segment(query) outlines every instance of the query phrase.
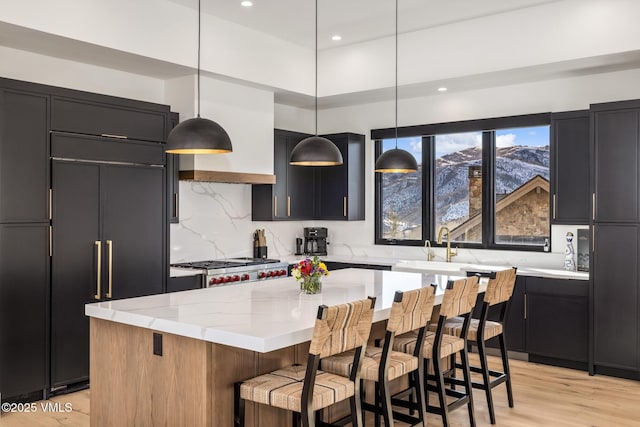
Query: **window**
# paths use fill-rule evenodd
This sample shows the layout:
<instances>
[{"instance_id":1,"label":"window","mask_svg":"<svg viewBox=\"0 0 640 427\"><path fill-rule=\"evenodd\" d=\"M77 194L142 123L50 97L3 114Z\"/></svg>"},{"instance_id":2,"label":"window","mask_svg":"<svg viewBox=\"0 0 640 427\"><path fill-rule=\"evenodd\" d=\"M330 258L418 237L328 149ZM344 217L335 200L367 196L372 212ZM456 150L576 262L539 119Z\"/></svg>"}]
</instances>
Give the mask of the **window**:
<instances>
[{"instance_id":1,"label":"window","mask_svg":"<svg viewBox=\"0 0 640 427\"><path fill-rule=\"evenodd\" d=\"M376 174L376 244L418 245L429 239L434 243L442 226L450 230L451 241L462 247L490 248L541 249L550 235L549 200L550 163L549 158L550 114L533 115L399 128L398 147L409 151L419 160L419 172L411 174ZM376 156L395 145L390 129L372 130L372 138L377 139Z\"/></svg>"},{"instance_id":2,"label":"window","mask_svg":"<svg viewBox=\"0 0 640 427\"><path fill-rule=\"evenodd\" d=\"M543 245L545 238L549 238L550 229L549 214L549 178L550 174L549 126L534 127L496 130L495 135L496 142L495 185L495 243L503 244Z\"/></svg>"},{"instance_id":3,"label":"window","mask_svg":"<svg viewBox=\"0 0 640 427\"><path fill-rule=\"evenodd\" d=\"M435 135L435 231L445 226L451 231L452 242L467 242L482 243L482 132L472 132L470 133L447 134Z\"/></svg>"},{"instance_id":4,"label":"window","mask_svg":"<svg viewBox=\"0 0 640 427\"><path fill-rule=\"evenodd\" d=\"M381 174L381 202L382 206L381 233L383 239L392 241L403 240L422 240L422 200L423 196L422 185L422 159L421 155L422 145L421 137L415 138L398 138L398 148L402 149L414 154L418 162L418 171L413 173L389 173ZM396 139L395 138L382 141L382 152L395 148Z\"/></svg>"}]
</instances>

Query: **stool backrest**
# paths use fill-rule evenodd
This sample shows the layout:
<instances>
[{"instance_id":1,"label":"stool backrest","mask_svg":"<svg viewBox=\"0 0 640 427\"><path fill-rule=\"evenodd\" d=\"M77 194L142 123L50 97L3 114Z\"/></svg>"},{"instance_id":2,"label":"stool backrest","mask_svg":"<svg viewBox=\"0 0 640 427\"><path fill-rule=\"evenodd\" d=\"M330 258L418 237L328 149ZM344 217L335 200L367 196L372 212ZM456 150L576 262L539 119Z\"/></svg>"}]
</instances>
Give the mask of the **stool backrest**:
<instances>
[{"instance_id":1,"label":"stool backrest","mask_svg":"<svg viewBox=\"0 0 640 427\"><path fill-rule=\"evenodd\" d=\"M494 277L490 278L487 287L484 297L484 302L489 304L490 306L508 301L511 297L515 287L517 267L512 268L495 272Z\"/></svg>"},{"instance_id":2,"label":"stool backrest","mask_svg":"<svg viewBox=\"0 0 640 427\"><path fill-rule=\"evenodd\" d=\"M318 356L322 358L330 356L363 346L367 343L370 333L375 301L375 297L329 307L322 304L319 308L310 345L309 354Z\"/></svg>"},{"instance_id":3,"label":"stool backrest","mask_svg":"<svg viewBox=\"0 0 640 427\"><path fill-rule=\"evenodd\" d=\"M387 324L387 331L399 335L418 329L427 325L431 318L435 299L435 288L430 286L410 291L402 292L396 292Z\"/></svg>"},{"instance_id":4,"label":"stool backrest","mask_svg":"<svg viewBox=\"0 0 640 427\"><path fill-rule=\"evenodd\" d=\"M440 309L440 315L449 318L459 316L465 314L470 313L475 304L478 292L479 285L477 276L466 277L454 281L450 280L447 284L447 288L445 291Z\"/></svg>"}]
</instances>

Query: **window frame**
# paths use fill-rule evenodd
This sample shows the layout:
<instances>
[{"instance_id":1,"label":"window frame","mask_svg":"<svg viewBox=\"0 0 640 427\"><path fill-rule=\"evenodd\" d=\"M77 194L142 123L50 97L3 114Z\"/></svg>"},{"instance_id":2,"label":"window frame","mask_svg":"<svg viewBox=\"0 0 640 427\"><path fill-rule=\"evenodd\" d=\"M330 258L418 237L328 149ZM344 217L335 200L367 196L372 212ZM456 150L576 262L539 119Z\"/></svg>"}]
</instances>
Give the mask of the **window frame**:
<instances>
[{"instance_id":1,"label":"window frame","mask_svg":"<svg viewBox=\"0 0 640 427\"><path fill-rule=\"evenodd\" d=\"M544 246L501 243L496 243L495 234L496 223L495 196L496 130L541 126L549 126L549 151L550 157L552 152L551 121L551 113L527 114L526 115L413 126L398 128L397 132L398 138L413 137L422 137L422 240L403 240L382 238L382 173L375 173L374 184L375 202L374 239L375 245L423 246L428 239L433 247L441 247L447 244L437 245L436 240L437 236L433 212L435 188L435 136L439 134L450 134L468 132L482 132L482 172L483 176L482 187L482 243L454 243L459 248L544 252ZM371 130L371 139L375 142L374 161L382 154L383 139L395 138L395 128ZM553 169L550 162L549 169L549 182L553 182ZM549 226L551 227L551 214L549 210ZM549 207L551 208L551 192L549 198ZM551 229L549 238L551 241Z\"/></svg>"}]
</instances>

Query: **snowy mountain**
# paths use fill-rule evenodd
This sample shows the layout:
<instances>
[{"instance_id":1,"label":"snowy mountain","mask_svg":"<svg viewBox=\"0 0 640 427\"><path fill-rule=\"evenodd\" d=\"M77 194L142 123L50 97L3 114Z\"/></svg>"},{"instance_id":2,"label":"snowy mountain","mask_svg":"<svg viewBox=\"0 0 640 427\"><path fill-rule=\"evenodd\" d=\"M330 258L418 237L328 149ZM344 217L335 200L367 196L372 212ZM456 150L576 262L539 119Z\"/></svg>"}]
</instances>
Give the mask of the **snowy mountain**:
<instances>
[{"instance_id":1,"label":"snowy mountain","mask_svg":"<svg viewBox=\"0 0 640 427\"><path fill-rule=\"evenodd\" d=\"M435 181L436 187L436 215L440 222L461 222L468 217L468 166L481 165L482 152L480 148L471 148L442 156L436 160ZM497 149L496 164L496 194L508 194L537 175L549 180L549 147L512 146ZM392 223L401 230L413 227L421 222L422 182L420 178L421 174L386 174L382 176L383 198L383 211L392 215L384 219L386 228Z\"/></svg>"}]
</instances>

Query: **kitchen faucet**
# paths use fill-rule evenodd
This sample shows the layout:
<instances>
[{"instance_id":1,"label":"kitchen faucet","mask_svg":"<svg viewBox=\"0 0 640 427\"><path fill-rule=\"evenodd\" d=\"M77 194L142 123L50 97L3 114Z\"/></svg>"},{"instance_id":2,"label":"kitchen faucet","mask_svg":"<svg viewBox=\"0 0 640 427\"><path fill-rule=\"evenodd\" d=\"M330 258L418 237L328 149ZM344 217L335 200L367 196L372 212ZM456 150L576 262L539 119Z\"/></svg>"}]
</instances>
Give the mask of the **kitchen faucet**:
<instances>
[{"instance_id":1,"label":"kitchen faucet","mask_svg":"<svg viewBox=\"0 0 640 427\"><path fill-rule=\"evenodd\" d=\"M435 256L431 248L431 245L429 240L425 240L425 242L424 247L427 248L427 261L431 261L434 257Z\"/></svg>"},{"instance_id":2,"label":"kitchen faucet","mask_svg":"<svg viewBox=\"0 0 640 427\"><path fill-rule=\"evenodd\" d=\"M446 257L446 262L451 262L451 257L455 256L457 255L457 251L455 248L451 248L450 239L451 241L450 230L445 226L441 226L438 233L437 243L442 245L443 231L446 231L447 236Z\"/></svg>"}]
</instances>

